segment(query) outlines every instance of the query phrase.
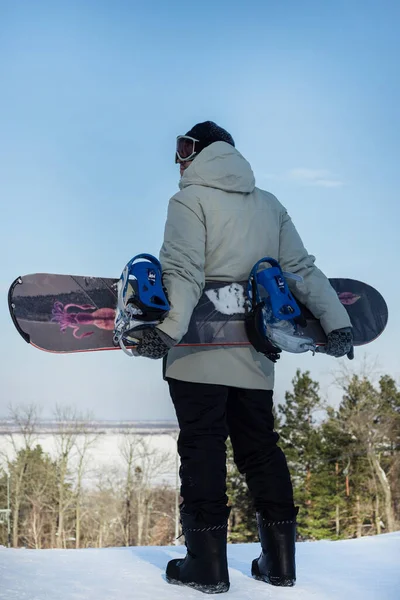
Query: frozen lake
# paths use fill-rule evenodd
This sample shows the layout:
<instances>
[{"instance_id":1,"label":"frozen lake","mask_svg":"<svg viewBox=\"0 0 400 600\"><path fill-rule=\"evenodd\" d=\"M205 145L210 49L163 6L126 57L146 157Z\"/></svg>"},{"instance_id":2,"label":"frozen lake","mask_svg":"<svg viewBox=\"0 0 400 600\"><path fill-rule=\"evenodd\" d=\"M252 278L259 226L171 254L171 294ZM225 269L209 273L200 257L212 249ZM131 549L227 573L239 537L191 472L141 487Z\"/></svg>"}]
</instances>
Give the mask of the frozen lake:
<instances>
[{"instance_id":1,"label":"frozen lake","mask_svg":"<svg viewBox=\"0 0 400 600\"><path fill-rule=\"evenodd\" d=\"M131 443L134 450L135 464L140 466L144 459L144 455L151 456L151 462L154 471L152 479L153 483L160 483L164 481L175 487L176 483L176 470L177 460L176 443L178 431L172 428L167 432L162 431L149 433L148 427L129 428L126 433L117 429L106 429L102 428L89 436L90 446L87 452L86 461L87 465L85 479L87 485L96 479L98 473L115 470L123 472L126 464L124 457L126 450L127 444ZM15 457L15 449L23 448L23 436L17 433L9 434L3 433L0 437L0 464L4 464L5 457L11 458ZM34 438L34 447L38 444L42 447L43 451L49 454L52 458L56 458L60 450L61 437L53 432L45 432L41 431ZM71 451L71 471L76 464L79 456L78 450L83 448L85 441L85 437L81 435L76 435L76 447Z\"/></svg>"}]
</instances>

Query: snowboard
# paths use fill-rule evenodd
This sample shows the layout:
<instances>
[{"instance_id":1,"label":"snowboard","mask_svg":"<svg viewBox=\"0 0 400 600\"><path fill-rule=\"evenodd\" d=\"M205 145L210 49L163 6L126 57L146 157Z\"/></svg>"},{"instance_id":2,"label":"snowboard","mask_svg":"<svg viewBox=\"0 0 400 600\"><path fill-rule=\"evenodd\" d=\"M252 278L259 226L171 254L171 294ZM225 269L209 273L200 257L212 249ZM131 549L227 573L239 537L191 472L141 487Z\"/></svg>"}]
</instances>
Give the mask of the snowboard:
<instances>
[{"instance_id":1,"label":"snowboard","mask_svg":"<svg viewBox=\"0 0 400 600\"><path fill-rule=\"evenodd\" d=\"M117 279L40 273L18 277L11 285L8 296L10 314L16 328L25 341L39 349L56 353L69 353L121 349L113 345L113 332L117 301ZM208 282L198 304L194 310L187 332L178 346L245 347L250 345L245 331L245 291L247 282L236 283ZM354 346L360 346L372 342L384 331L388 320L388 308L382 295L370 285L351 279L334 278L329 280L349 315L353 326ZM298 303L308 324L299 330L302 335L312 338L318 346L326 344L326 336L319 322L306 307Z\"/></svg>"}]
</instances>

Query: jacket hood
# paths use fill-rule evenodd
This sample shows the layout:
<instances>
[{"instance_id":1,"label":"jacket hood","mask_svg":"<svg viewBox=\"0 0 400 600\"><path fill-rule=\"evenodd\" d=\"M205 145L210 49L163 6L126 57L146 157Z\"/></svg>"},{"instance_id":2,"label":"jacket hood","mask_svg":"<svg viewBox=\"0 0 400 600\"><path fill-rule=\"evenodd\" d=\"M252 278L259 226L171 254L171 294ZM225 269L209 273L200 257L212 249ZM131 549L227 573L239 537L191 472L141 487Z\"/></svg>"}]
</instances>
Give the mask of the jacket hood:
<instances>
[{"instance_id":1,"label":"jacket hood","mask_svg":"<svg viewBox=\"0 0 400 600\"><path fill-rule=\"evenodd\" d=\"M255 180L253 172L250 165L242 155L232 146L225 142L215 142L201 151L184 173L179 183L180 190L191 185L200 185L230 192L247 193L253 192L255 185Z\"/></svg>"}]
</instances>

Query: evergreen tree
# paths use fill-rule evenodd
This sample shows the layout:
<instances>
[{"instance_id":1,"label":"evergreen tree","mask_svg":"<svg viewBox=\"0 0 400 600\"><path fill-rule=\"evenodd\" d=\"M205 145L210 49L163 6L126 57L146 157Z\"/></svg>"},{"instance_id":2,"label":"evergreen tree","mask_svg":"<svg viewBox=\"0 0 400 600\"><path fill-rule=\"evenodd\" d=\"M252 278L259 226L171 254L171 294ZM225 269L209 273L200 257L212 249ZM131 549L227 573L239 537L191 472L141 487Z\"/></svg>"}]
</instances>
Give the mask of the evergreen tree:
<instances>
[{"instance_id":1,"label":"evergreen tree","mask_svg":"<svg viewBox=\"0 0 400 600\"><path fill-rule=\"evenodd\" d=\"M400 445L400 392L394 380L388 374L380 378L379 386L382 403L382 408L385 414L386 426L386 430L388 441L388 450L382 460L382 464L388 475L393 492L393 505L398 523L400 519Z\"/></svg>"},{"instance_id":2,"label":"evergreen tree","mask_svg":"<svg viewBox=\"0 0 400 600\"><path fill-rule=\"evenodd\" d=\"M39 548L45 546L50 542L51 534L54 529L54 520L57 492L57 465L42 449L39 444L32 448L24 448L20 450L14 460L9 463L11 487L11 495L15 494L14 486L23 470L24 475L22 480L23 485L19 487L20 498L19 503L19 518L21 525L19 543L28 547Z\"/></svg>"},{"instance_id":3,"label":"evergreen tree","mask_svg":"<svg viewBox=\"0 0 400 600\"><path fill-rule=\"evenodd\" d=\"M381 380L383 388L376 389L367 377L360 377L354 375L345 382L343 401L339 410L339 416L342 427L351 434L359 445L368 462L371 481L376 490L377 499L382 498L383 505L382 510L385 526L388 531L393 531L395 524L391 486L381 459L389 457L391 448L390 435L393 412L390 404L388 391L390 390L390 382Z\"/></svg>"},{"instance_id":4,"label":"evergreen tree","mask_svg":"<svg viewBox=\"0 0 400 600\"><path fill-rule=\"evenodd\" d=\"M396 493L398 479L394 477L398 463L398 409L400 396L394 381L388 376L381 378L378 390L366 376L351 375L345 378L342 384L344 395L338 410L328 410L328 419L323 428L326 439L330 440L332 446L337 446L336 454L337 462L346 478L345 508L339 515L341 533L348 537L360 537L366 533L380 533L383 527L393 531L395 520ZM343 470L343 459L347 460L347 466ZM343 509L343 502L339 497Z\"/></svg>"},{"instance_id":5,"label":"evergreen tree","mask_svg":"<svg viewBox=\"0 0 400 600\"><path fill-rule=\"evenodd\" d=\"M362 523L365 516L366 483L368 479L368 466L360 444L343 426L336 410L329 406L327 410L327 417L322 424L321 428L323 440L323 449L321 459L331 473L331 504L336 509L330 528L331 534L330 539L336 539L354 537L361 534Z\"/></svg>"},{"instance_id":6,"label":"evergreen tree","mask_svg":"<svg viewBox=\"0 0 400 600\"><path fill-rule=\"evenodd\" d=\"M229 439L227 442L227 493L231 510L229 521L229 542L234 543L254 542L258 540L258 535L254 508L252 499L248 490L244 476L240 474L234 462L232 445Z\"/></svg>"},{"instance_id":7,"label":"evergreen tree","mask_svg":"<svg viewBox=\"0 0 400 600\"><path fill-rule=\"evenodd\" d=\"M7 477L6 473L4 469L0 467L0 510L3 510L7 509ZM6 515L4 515L2 519L0 516L0 545L7 545L7 524Z\"/></svg>"},{"instance_id":8,"label":"evergreen tree","mask_svg":"<svg viewBox=\"0 0 400 600\"><path fill-rule=\"evenodd\" d=\"M335 486L334 472L330 472L328 464L323 462L323 442L321 429L316 420L316 413L322 410L321 401L319 395L319 384L311 379L309 372L302 373L298 369L292 382L293 390L285 394L286 404L278 404L278 411L282 418L282 424L279 431L281 440L280 444L286 455L294 486L295 502L300 508L298 519L298 536L307 539L320 539L330 534L332 524L334 520L334 505L332 501Z\"/></svg>"}]
</instances>

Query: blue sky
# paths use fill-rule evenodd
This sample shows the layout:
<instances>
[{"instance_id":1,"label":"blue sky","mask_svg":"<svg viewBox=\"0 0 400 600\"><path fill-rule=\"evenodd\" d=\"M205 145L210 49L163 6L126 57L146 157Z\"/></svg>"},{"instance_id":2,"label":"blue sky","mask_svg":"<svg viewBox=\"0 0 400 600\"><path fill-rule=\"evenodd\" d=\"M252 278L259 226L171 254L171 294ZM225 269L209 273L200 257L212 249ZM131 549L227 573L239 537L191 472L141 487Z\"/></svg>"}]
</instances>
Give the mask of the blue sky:
<instances>
[{"instance_id":1,"label":"blue sky","mask_svg":"<svg viewBox=\"0 0 400 600\"><path fill-rule=\"evenodd\" d=\"M56 357L27 346L13 328L8 314L6 292L16 276L36 271L117 277L128 260L139 251L159 254L168 200L177 190L179 174L173 160L175 137L200 121L213 119L231 132L238 148L252 164L258 186L273 192L288 209L306 245L328 277L354 277L377 287L387 300L390 312L389 327L379 340L359 352L351 368L359 368L365 356L381 371L400 377L398 356L400 279L396 276L399 258L400 118L399 36L397 26L400 15L400 3L388 0L247 2L148 2L124 1L0 2L0 202L0 287L2 295L0 318L3 341L0 351L0 416L6 413L7 402L40 402L48 415L57 400L93 410L99 418L167 418L173 416L167 390L161 378L159 363L130 359L119 352ZM277 368L276 399L281 400L297 367L310 370L332 402L336 399L331 373L344 362L324 357L285 355Z\"/></svg>"}]
</instances>

